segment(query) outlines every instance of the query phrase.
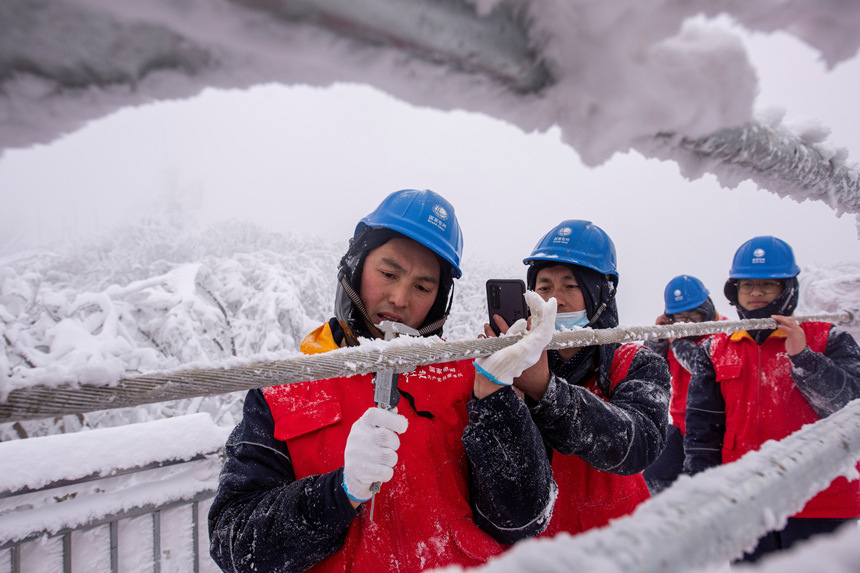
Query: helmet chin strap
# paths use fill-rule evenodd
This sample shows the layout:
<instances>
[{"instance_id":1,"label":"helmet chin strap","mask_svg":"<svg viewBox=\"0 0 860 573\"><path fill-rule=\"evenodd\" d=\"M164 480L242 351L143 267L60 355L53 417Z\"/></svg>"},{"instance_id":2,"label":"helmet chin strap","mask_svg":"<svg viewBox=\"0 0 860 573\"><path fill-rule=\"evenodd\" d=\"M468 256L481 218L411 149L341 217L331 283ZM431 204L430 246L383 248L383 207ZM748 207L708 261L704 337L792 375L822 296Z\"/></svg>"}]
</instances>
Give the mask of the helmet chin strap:
<instances>
[{"instance_id":1,"label":"helmet chin strap","mask_svg":"<svg viewBox=\"0 0 860 573\"><path fill-rule=\"evenodd\" d=\"M343 273L341 273L340 280L341 285L345 292L361 315L372 334L378 338L384 338L385 334L376 326L370 318L368 313L359 295L350 285Z\"/></svg>"},{"instance_id":2,"label":"helmet chin strap","mask_svg":"<svg viewBox=\"0 0 860 573\"><path fill-rule=\"evenodd\" d=\"M422 336L426 336L442 328L449 315L453 300L454 283L452 282L445 311L439 319L418 329L418 331Z\"/></svg>"},{"instance_id":3,"label":"helmet chin strap","mask_svg":"<svg viewBox=\"0 0 860 573\"><path fill-rule=\"evenodd\" d=\"M385 333L374 324L369 315L358 293L352 287L347 280L343 273L341 273L340 280L341 285L347 295L353 303L373 335L378 338L385 338ZM426 336L441 328L447 320L453 300L453 294L454 286L452 284L446 309L442 317L439 319L418 329L418 333L422 336Z\"/></svg>"},{"instance_id":4,"label":"helmet chin strap","mask_svg":"<svg viewBox=\"0 0 860 573\"><path fill-rule=\"evenodd\" d=\"M780 314L784 315L794 296L797 286L798 285L794 284L790 287L788 296L785 299L779 312Z\"/></svg>"},{"instance_id":5,"label":"helmet chin strap","mask_svg":"<svg viewBox=\"0 0 860 573\"><path fill-rule=\"evenodd\" d=\"M590 319L588 323L584 328L592 327L598 320L609 303L615 296L617 292L612 282L608 279L608 275L604 275L604 285L607 285L610 290L610 294L606 300L602 302L596 311L594 316Z\"/></svg>"}]
</instances>

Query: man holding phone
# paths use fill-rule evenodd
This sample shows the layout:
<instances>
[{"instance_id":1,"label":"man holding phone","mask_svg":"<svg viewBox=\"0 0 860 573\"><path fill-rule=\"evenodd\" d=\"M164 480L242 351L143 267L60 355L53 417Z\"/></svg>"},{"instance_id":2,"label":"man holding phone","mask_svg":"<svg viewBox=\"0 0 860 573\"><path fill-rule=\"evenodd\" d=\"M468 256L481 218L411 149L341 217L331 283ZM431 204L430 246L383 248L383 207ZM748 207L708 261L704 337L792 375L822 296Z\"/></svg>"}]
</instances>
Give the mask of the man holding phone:
<instances>
[{"instance_id":1,"label":"man holding phone","mask_svg":"<svg viewBox=\"0 0 860 573\"><path fill-rule=\"evenodd\" d=\"M611 520L631 512L650 495L641 472L657 458L665 446L669 399L669 373L666 361L644 346L637 344L607 345L544 351L536 364L514 379L514 386L525 394L524 399L549 451L559 494L550 524L542 535L551 535L563 531L573 534L607 524ZM619 277L614 244L604 230L588 221L567 219L553 228L540 240L524 262L527 266L527 287L544 299L557 301L556 329L591 328L613 328L619 324L615 296ZM490 324L485 324L484 335L494 336ZM509 332L504 321L498 320L501 331Z\"/></svg>"},{"instance_id":2,"label":"man holding phone","mask_svg":"<svg viewBox=\"0 0 860 573\"><path fill-rule=\"evenodd\" d=\"M496 336L500 335L501 331L496 316L502 319L502 324L512 325L519 320L528 317L528 309L525 299L525 283L518 279L489 279L486 284L489 320L489 324Z\"/></svg>"},{"instance_id":3,"label":"man holding phone","mask_svg":"<svg viewBox=\"0 0 860 573\"><path fill-rule=\"evenodd\" d=\"M538 429L511 386L515 376L537 361L553 333L555 306L535 296L529 300L535 318L532 330L515 344L481 359L428 365L407 373L377 373L377 385L384 378L400 406L390 410L374 405L374 375L365 374L251 390L245 399L243 419L227 441L226 460L209 516L212 558L226 571L389 571L417 571L451 565L475 566L504 551L508 545L541 532L548 523L555 497L555 486ZM339 270L334 316L302 341L301 352L313 355L383 337L385 328L427 336L441 335L450 308L454 280L461 276L462 235L452 205L431 190L395 191L359 222Z\"/></svg>"}]
</instances>

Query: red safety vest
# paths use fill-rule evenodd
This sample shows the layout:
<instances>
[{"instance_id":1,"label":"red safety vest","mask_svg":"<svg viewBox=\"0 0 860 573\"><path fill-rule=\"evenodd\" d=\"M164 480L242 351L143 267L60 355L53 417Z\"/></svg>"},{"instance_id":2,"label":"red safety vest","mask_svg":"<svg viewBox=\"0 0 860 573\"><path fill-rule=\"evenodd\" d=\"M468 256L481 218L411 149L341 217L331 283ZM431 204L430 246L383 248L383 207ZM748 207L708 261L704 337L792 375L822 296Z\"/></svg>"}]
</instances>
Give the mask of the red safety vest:
<instances>
[{"instance_id":1,"label":"red safety vest","mask_svg":"<svg viewBox=\"0 0 860 573\"><path fill-rule=\"evenodd\" d=\"M670 347L667 353L667 360L671 377L671 395L669 412L673 425L679 429L683 436L686 432L686 426L685 422L687 397L691 373L682 366L675 357L674 353Z\"/></svg>"},{"instance_id":2,"label":"red safety vest","mask_svg":"<svg viewBox=\"0 0 860 573\"><path fill-rule=\"evenodd\" d=\"M670 407L669 411L673 425L679 429L682 435L686 435L686 416L687 396L691 377L691 373L682 366L675 357L670 345L667 355L671 378L671 392ZM697 344L701 347L709 337L708 335L698 337ZM720 321L728 320L717 312L715 320Z\"/></svg>"},{"instance_id":3,"label":"red safety vest","mask_svg":"<svg viewBox=\"0 0 860 573\"><path fill-rule=\"evenodd\" d=\"M466 404L471 397L474 380L474 367L470 360L418 367L417 371L399 375L399 387L413 396L418 410L430 410L436 418L430 419L419 416L402 400L398 410L409 422L408 430L402 435L394 477L384 484L375 498L374 521L370 522L370 502L363 504L360 515L350 524L346 540L341 549L315 566L310 571L411 572L451 565L476 566L505 551L506 547L478 528L474 522L469 502L467 459L461 437L468 420ZM333 471L343 466L345 444L352 425L373 403L373 375L367 374L320 381L293 384L263 389L275 422L275 437L287 443L297 479ZM302 352L313 354L336 348L327 323L311 333L302 343Z\"/></svg>"},{"instance_id":4,"label":"red safety vest","mask_svg":"<svg viewBox=\"0 0 860 573\"><path fill-rule=\"evenodd\" d=\"M595 469L576 455L564 455L554 452L552 463L553 474L558 487L558 494L550 523L541 536L552 536L561 531L574 534L605 525L611 520L631 513L642 502L650 497L645 481L641 474L627 476L614 474ZM626 377L631 363L641 345L629 343L623 345L616 350L610 370L610 390ZM596 376L585 386L588 390L608 401L597 385Z\"/></svg>"},{"instance_id":5,"label":"red safety vest","mask_svg":"<svg viewBox=\"0 0 860 573\"><path fill-rule=\"evenodd\" d=\"M738 459L748 452L757 449L768 440L781 440L804 426L820 419L795 384L792 376L790 359L785 351L785 332L777 330L759 346L746 331L715 335L710 348L710 353L716 378L726 405L726 428L722 450L722 463L729 463ZM860 481L849 482L845 477L839 477L826 489L810 500L801 512L793 517L816 518L848 518L860 516ZM824 354L832 324L821 322L807 322L800 325L806 334L807 344L812 351Z\"/></svg>"}]
</instances>

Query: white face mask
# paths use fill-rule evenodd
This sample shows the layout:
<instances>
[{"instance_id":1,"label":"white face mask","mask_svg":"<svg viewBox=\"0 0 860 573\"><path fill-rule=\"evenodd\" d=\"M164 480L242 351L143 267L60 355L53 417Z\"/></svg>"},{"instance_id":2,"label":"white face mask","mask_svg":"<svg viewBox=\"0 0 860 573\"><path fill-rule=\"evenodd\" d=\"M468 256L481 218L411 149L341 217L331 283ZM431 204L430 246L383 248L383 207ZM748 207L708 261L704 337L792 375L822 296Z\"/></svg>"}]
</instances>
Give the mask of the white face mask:
<instances>
[{"instance_id":1,"label":"white face mask","mask_svg":"<svg viewBox=\"0 0 860 573\"><path fill-rule=\"evenodd\" d=\"M587 325L589 321L585 309L581 311L577 311L564 313L557 313L555 321L555 330L558 331L571 330L575 327L583 327Z\"/></svg>"}]
</instances>

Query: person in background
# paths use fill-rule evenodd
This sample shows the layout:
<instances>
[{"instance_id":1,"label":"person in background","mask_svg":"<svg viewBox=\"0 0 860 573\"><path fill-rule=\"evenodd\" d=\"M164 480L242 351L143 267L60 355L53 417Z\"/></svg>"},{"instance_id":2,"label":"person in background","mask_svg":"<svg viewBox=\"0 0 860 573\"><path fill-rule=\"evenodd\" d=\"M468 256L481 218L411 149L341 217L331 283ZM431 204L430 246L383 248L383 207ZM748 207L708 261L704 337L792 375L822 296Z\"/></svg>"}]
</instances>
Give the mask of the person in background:
<instances>
[{"instance_id":1,"label":"person in background","mask_svg":"<svg viewBox=\"0 0 860 573\"><path fill-rule=\"evenodd\" d=\"M672 484L683 471L684 461L683 436L685 432L685 420L688 388L695 356L707 337L703 335L644 342L647 346L666 359L669 365L672 391L669 411L671 419L667 432L666 447L659 457L642 473L651 493L655 495ZM698 323L706 321L725 320L717 312L708 290L698 278L688 275L680 275L670 280L664 290L665 312L656 318L656 325L668 325L678 323Z\"/></svg>"},{"instance_id":2,"label":"person in background","mask_svg":"<svg viewBox=\"0 0 860 573\"><path fill-rule=\"evenodd\" d=\"M858 394L860 387L860 349L852 336L825 322L798 323L790 317L797 307L799 293L797 276L800 271L791 248L787 243L773 236L757 236L743 243L735 253L724 293L742 319L773 318L778 325L777 329L761 329L714 335L707 339L697 355L688 393L685 444L685 472L694 474L718 465L731 463L750 451L759 449L766 440L779 440L843 407ZM812 498L800 512L789 518L784 528L765 534L752 551L742 557L742 561L756 561L764 555L790 547L796 542L817 534L831 532L846 522L856 522L860 514L860 481L838 477L829 487Z\"/></svg>"},{"instance_id":3,"label":"person in background","mask_svg":"<svg viewBox=\"0 0 860 573\"><path fill-rule=\"evenodd\" d=\"M670 380L666 361L641 344L607 345L544 351L536 364L514 379L514 386L524 393L524 399L547 447L559 493L551 521L543 535L550 536L562 531L573 534L606 525L611 519L630 513L650 495L641 472L653 462L664 448L668 415ZM556 330L583 328L605 329L618 326L618 314L615 298L619 277L614 243L600 227L584 220L565 220L550 230L523 261L527 266L527 286L546 300L557 299ZM494 317L503 333L508 328L501 317ZM494 336L490 324L485 324L484 335Z\"/></svg>"},{"instance_id":4,"label":"person in background","mask_svg":"<svg viewBox=\"0 0 860 573\"><path fill-rule=\"evenodd\" d=\"M244 401L244 416L227 441L226 460L209 516L212 558L226 571L417 571L451 565L474 566L504 551L508 545L541 532L548 523L556 490L539 432L526 407L511 387L514 377L537 360L554 332L555 305L534 297L529 301L535 320L532 330L517 343L480 360L424 365L409 373L397 374L400 405L394 412L374 406L374 375L365 374L251 390ZM462 234L452 205L433 191L403 190L390 194L375 210L360 221L340 265L334 317L304 338L301 351L311 355L380 338L393 327L422 337L440 336L452 302L454 279L461 277Z\"/></svg>"}]
</instances>

